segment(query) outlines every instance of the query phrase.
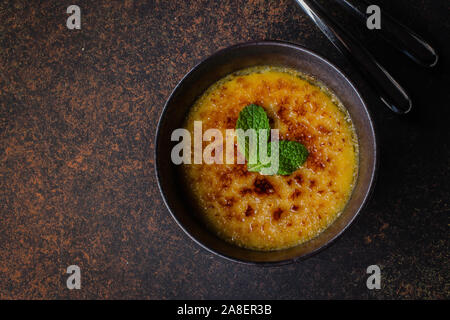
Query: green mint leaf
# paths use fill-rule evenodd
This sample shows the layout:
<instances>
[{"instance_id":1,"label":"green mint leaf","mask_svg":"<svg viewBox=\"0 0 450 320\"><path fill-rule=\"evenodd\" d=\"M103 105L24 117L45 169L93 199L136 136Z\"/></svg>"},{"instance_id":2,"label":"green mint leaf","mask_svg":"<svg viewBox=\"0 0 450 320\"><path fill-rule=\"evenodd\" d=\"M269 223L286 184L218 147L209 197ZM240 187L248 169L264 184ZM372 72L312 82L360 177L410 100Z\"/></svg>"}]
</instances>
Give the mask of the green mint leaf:
<instances>
[{"instance_id":1,"label":"green mint leaf","mask_svg":"<svg viewBox=\"0 0 450 320\"><path fill-rule=\"evenodd\" d=\"M248 161L247 166L247 170L251 172L258 172L265 175L290 175L304 164L308 156L308 152L305 146L299 142L291 141L280 141L268 142L270 129L269 120L266 113L263 108L254 104L245 107L240 113L236 125L236 129L242 129L242 131L237 131L238 147ZM278 170L274 171L271 167L271 163L262 163L259 156L259 145L262 135L260 130L267 130L264 143L267 143L267 153L269 158L271 155L271 147L274 143L278 150L278 158L271 160L279 162ZM256 134L256 140L254 145L250 147L249 139L244 133L249 129L254 129ZM251 159L256 160L256 163L249 163Z\"/></svg>"},{"instance_id":2,"label":"green mint leaf","mask_svg":"<svg viewBox=\"0 0 450 320\"><path fill-rule=\"evenodd\" d=\"M249 158L258 159L258 155L259 135L260 130L267 130L268 133L270 130L269 120L266 113L263 108L255 104L250 104L241 110L239 117L236 124L236 129L242 129L244 133L249 129L254 129L256 132L256 140L251 151L250 148L249 138L245 136L242 132L237 132L238 147L240 152L244 154L248 162L251 159ZM248 166L249 172L253 165L257 165L258 161L254 164L249 164ZM270 134L267 134L267 140ZM253 154L254 158L250 156Z\"/></svg>"},{"instance_id":3,"label":"green mint leaf","mask_svg":"<svg viewBox=\"0 0 450 320\"><path fill-rule=\"evenodd\" d=\"M306 160L308 155L308 151L304 145L298 142L292 141L279 141L279 166L277 174L282 175L289 175L291 174L303 165Z\"/></svg>"},{"instance_id":4,"label":"green mint leaf","mask_svg":"<svg viewBox=\"0 0 450 320\"><path fill-rule=\"evenodd\" d=\"M279 141L269 142L268 149L268 155L271 156L271 144L277 144L279 149L278 160L279 164L278 169L275 173L271 167L270 169L270 163L265 165L260 166L257 171L265 175L290 175L303 165L307 158L308 152L305 146L298 142L281 140L283 141ZM276 161L278 159L273 159L272 161Z\"/></svg>"}]
</instances>

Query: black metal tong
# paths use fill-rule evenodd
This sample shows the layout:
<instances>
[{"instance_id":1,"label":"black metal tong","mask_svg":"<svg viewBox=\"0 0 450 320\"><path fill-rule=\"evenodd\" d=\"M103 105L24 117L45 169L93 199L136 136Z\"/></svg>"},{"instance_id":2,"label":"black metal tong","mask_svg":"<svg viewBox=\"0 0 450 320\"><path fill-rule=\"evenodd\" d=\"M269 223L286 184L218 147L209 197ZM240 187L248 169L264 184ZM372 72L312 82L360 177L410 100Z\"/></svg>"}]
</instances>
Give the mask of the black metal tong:
<instances>
[{"instance_id":1,"label":"black metal tong","mask_svg":"<svg viewBox=\"0 0 450 320\"><path fill-rule=\"evenodd\" d=\"M348 32L340 26L328 15L323 7L314 0L295 0L298 4L308 15L341 53L365 75L378 94L381 100L394 112L400 114L404 114L410 111L412 105L411 100L406 92L398 83L376 60L360 41L355 38ZM433 48L417 35L391 17L384 14L382 16L382 29L376 31L380 31L380 35L395 47L419 64L431 67L436 64L438 57ZM338 0L347 9L361 20L365 22L366 16L364 12L368 4L360 0L356 1L350 0Z\"/></svg>"}]
</instances>

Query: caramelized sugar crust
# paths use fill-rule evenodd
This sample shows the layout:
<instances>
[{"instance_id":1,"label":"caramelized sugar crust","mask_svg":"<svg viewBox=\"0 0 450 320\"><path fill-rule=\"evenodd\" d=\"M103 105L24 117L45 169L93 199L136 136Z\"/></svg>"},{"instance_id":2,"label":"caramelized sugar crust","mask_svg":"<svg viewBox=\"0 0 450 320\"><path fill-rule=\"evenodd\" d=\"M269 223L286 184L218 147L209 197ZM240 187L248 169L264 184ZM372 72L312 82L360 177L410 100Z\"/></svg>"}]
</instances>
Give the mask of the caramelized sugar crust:
<instances>
[{"instance_id":1,"label":"caramelized sugar crust","mask_svg":"<svg viewBox=\"0 0 450 320\"><path fill-rule=\"evenodd\" d=\"M245 164L197 164L183 165L182 170L187 189L199 209L200 216L211 229L224 239L240 246L260 250L274 250L293 246L312 239L331 224L342 211L351 195L357 172L358 145L355 133L349 116L327 89L294 70L264 66L240 71L226 77L210 87L194 105L187 118L185 127L193 134L193 121L202 121L203 132L210 128L219 129L225 139L225 129L234 129L239 113L245 106L254 103L264 108L269 116L271 127L279 129L280 139L298 141L306 146L310 154L304 166L289 176L264 176L247 170ZM224 141L222 156L227 152L234 152L236 161L237 148L235 139L234 150L226 150ZM204 142L203 148L210 143Z\"/></svg>"}]
</instances>

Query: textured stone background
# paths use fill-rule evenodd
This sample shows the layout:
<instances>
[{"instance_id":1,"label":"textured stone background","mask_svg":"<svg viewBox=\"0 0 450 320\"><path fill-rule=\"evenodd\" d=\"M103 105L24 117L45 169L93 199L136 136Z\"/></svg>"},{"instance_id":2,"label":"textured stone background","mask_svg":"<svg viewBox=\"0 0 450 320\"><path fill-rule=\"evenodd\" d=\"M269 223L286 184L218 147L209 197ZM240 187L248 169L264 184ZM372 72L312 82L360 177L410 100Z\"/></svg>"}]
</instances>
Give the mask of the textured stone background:
<instances>
[{"instance_id":1,"label":"textured stone background","mask_svg":"<svg viewBox=\"0 0 450 320\"><path fill-rule=\"evenodd\" d=\"M335 15L365 37L365 41L397 79L408 89L414 100L414 111L401 118L389 112L367 88L363 79L351 69L331 45L291 0L151 1L78 1L1 1L0 6L0 298L224 298L255 298L278 299L311 298L450 298L449 249L450 148L449 141L450 90L448 1L403 0L393 1L372 1L424 36L437 48L441 57L439 65L431 70L418 67L377 40L360 26L329 4ZM270 269L231 263L205 252L185 236L168 214L157 189L153 164L154 139L157 122L165 100L174 86L192 66L218 49L240 42L257 39L280 39L302 44L320 53L341 67L358 85L373 112L378 129L381 152L381 165L374 197L360 217L335 245L304 262ZM368 291L365 285L367 265L378 264L382 269L382 291ZM65 268L77 263L82 269L82 289L70 291L65 286ZM82 12L82 29L73 31L66 29L66 8L71 4L80 5Z\"/></svg>"}]
</instances>

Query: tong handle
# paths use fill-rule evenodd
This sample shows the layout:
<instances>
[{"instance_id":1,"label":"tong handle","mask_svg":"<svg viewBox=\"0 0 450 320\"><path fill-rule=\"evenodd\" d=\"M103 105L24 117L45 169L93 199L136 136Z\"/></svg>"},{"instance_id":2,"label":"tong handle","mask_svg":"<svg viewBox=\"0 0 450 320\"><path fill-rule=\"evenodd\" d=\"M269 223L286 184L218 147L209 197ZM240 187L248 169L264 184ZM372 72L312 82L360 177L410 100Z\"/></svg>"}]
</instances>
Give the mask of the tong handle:
<instances>
[{"instance_id":1,"label":"tong handle","mask_svg":"<svg viewBox=\"0 0 450 320\"><path fill-rule=\"evenodd\" d=\"M350 34L339 26L325 11L315 0L295 0L297 3L308 15L335 46L352 63L366 76L371 84L377 92L381 100L394 112L398 114L404 114L410 111L412 105L411 100L406 92L390 74L382 67L362 44Z\"/></svg>"},{"instance_id":2,"label":"tong handle","mask_svg":"<svg viewBox=\"0 0 450 320\"><path fill-rule=\"evenodd\" d=\"M386 13L382 13L381 18L381 29L376 29L377 33L394 47L403 53L418 64L427 67L431 67L435 66L438 60L438 56L436 52L425 40L408 28ZM365 12L370 4L365 0L338 0L339 3L365 24L367 16Z\"/></svg>"}]
</instances>

